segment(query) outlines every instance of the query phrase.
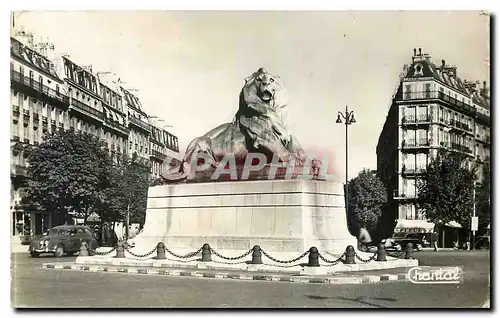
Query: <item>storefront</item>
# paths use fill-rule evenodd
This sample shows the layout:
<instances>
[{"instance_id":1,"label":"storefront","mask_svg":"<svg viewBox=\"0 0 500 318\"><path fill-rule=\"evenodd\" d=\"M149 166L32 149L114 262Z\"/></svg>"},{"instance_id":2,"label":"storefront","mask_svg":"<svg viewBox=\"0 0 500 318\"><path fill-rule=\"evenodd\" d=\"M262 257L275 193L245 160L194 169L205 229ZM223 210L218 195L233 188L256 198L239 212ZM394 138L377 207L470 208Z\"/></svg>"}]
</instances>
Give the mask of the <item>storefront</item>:
<instances>
[{"instance_id":1,"label":"storefront","mask_svg":"<svg viewBox=\"0 0 500 318\"><path fill-rule=\"evenodd\" d=\"M27 205L23 204L16 204L11 207L11 235L21 242L23 244L29 244L30 236L39 235L51 228L52 221L51 214L38 211Z\"/></svg>"}]
</instances>

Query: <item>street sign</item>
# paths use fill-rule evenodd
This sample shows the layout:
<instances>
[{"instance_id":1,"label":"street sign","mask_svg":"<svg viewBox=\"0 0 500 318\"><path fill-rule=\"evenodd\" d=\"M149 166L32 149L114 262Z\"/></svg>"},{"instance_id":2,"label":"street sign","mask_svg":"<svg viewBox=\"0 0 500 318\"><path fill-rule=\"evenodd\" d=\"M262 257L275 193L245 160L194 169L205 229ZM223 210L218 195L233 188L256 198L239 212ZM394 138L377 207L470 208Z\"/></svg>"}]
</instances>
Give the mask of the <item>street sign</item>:
<instances>
[{"instance_id":1,"label":"street sign","mask_svg":"<svg viewBox=\"0 0 500 318\"><path fill-rule=\"evenodd\" d=\"M477 231L478 229L478 218L477 216L473 216L471 222L471 230L473 231Z\"/></svg>"}]
</instances>

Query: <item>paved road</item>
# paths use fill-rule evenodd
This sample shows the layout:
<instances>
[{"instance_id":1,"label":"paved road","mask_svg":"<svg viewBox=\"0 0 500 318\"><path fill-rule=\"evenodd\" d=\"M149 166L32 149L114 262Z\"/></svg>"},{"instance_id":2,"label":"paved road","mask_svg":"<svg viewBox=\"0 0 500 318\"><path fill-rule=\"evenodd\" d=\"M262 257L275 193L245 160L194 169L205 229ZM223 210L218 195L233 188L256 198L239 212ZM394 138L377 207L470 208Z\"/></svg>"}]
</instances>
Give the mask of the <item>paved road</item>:
<instances>
[{"instance_id":1,"label":"paved road","mask_svg":"<svg viewBox=\"0 0 500 318\"><path fill-rule=\"evenodd\" d=\"M33 259L25 253L12 254L12 305L18 307L91 307L95 308L114 307L140 307L145 308L164 307L285 307L289 308L314 307L368 308L413 307L425 307L429 308L442 307L478 307L485 301L489 291L489 253L483 251L463 252L421 252L417 254L421 265L464 265L464 283L457 285L417 285L406 282L386 282L375 284L353 285L327 285L207 279L202 278L142 276L127 274L94 273L84 272L45 270L39 269L42 263L58 261L70 261L75 258L66 257L57 260L50 256Z\"/></svg>"}]
</instances>

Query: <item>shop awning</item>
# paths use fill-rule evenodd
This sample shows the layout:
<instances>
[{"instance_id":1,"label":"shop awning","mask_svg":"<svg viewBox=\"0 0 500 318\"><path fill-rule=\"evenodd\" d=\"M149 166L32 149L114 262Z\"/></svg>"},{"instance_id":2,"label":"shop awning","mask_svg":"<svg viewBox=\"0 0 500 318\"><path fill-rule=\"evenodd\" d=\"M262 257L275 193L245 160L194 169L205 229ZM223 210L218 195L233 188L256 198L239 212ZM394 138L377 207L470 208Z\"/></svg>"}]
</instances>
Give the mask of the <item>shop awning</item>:
<instances>
[{"instance_id":1,"label":"shop awning","mask_svg":"<svg viewBox=\"0 0 500 318\"><path fill-rule=\"evenodd\" d=\"M395 228L395 232L408 232L427 233L432 232L435 226L435 224L427 221L428 220L415 220L399 219L397 224Z\"/></svg>"},{"instance_id":2,"label":"shop awning","mask_svg":"<svg viewBox=\"0 0 500 318\"><path fill-rule=\"evenodd\" d=\"M92 213L89 217L88 215L87 221L90 222L99 222L100 220L100 218L98 214L94 212L95 213Z\"/></svg>"},{"instance_id":3,"label":"shop awning","mask_svg":"<svg viewBox=\"0 0 500 318\"><path fill-rule=\"evenodd\" d=\"M435 223L430 222L426 220L415 220L399 219L397 224L395 228L395 232L406 232L429 233L434 231ZM454 221L449 222L444 225L451 228L463 228L460 224Z\"/></svg>"},{"instance_id":4,"label":"shop awning","mask_svg":"<svg viewBox=\"0 0 500 318\"><path fill-rule=\"evenodd\" d=\"M458 223L454 221L451 221L447 223L446 222L445 226L453 228L462 228L462 226Z\"/></svg>"}]
</instances>

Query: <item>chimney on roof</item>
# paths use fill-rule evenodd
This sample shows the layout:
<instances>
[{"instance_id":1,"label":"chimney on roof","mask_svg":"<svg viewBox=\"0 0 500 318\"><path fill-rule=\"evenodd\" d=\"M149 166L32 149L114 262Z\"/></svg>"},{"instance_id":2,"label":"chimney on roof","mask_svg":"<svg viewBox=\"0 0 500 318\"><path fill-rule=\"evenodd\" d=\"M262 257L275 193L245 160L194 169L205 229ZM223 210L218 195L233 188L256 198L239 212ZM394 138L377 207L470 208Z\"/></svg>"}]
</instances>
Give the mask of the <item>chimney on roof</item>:
<instances>
[{"instance_id":1,"label":"chimney on roof","mask_svg":"<svg viewBox=\"0 0 500 318\"><path fill-rule=\"evenodd\" d=\"M423 49L419 48L419 56L423 55L422 54L422 50Z\"/></svg>"},{"instance_id":2,"label":"chimney on roof","mask_svg":"<svg viewBox=\"0 0 500 318\"><path fill-rule=\"evenodd\" d=\"M441 67L444 69L446 65L446 62L443 58Z\"/></svg>"},{"instance_id":3,"label":"chimney on roof","mask_svg":"<svg viewBox=\"0 0 500 318\"><path fill-rule=\"evenodd\" d=\"M416 56L416 48L414 48L413 51L413 55Z\"/></svg>"},{"instance_id":4,"label":"chimney on roof","mask_svg":"<svg viewBox=\"0 0 500 318\"><path fill-rule=\"evenodd\" d=\"M480 95L484 97L484 98L488 98L489 93L486 85L486 81L483 81L483 86L481 90L480 91Z\"/></svg>"}]
</instances>

